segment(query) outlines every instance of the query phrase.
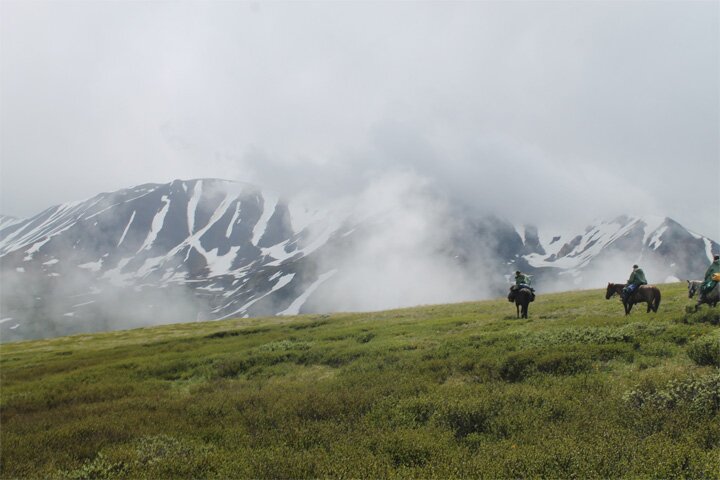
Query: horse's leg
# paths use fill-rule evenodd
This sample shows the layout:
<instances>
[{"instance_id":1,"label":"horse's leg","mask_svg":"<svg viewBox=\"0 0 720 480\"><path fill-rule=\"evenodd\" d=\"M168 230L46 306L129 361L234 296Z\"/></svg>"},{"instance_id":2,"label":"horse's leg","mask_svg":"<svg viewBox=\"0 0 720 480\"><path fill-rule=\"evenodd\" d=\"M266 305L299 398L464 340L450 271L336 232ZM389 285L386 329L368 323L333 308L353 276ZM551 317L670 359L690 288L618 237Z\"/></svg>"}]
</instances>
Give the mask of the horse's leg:
<instances>
[{"instance_id":1,"label":"horse's leg","mask_svg":"<svg viewBox=\"0 0 720 480\"><path fill-rule=\"evenodd\" d=\"M517 318L520 318L520 303L516 301L516 306Z\"/></svg>"},{"instance_id":2,"label":"horse's leg","mask_svg":"<svg viewBox=\"0 0 720 480\"><path fill-rule=\"evenodd\" d=\"M526 302L523 306L523 318L528 318L528 316L529 302Z\"/></svg>"}]
</instances>

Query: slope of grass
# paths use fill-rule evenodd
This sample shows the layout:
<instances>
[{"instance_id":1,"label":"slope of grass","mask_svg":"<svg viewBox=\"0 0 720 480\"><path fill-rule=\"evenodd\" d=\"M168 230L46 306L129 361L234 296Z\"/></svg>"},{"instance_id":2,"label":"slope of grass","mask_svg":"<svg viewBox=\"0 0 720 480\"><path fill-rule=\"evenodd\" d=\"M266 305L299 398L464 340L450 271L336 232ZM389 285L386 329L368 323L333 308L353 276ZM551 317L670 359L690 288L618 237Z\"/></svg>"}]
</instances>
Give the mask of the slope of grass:
<instances>
[{"instance_id":1,"label":"slope of grass","mask_svg":"<svg viewBox=\"0 0 720 480\"><path fill-rule=\"evenodd\" d=\"M299 316L174 325L94 335L0 345L1 478L143 478L470 477L666 477L717 478L720 471L720 339L717 311L685 314L688 302L683 284L662 285L663 301L658 314L646 314L643 307L626 318L616 298L607 302L598 290L538 296L527 320L516 320L514 306L503 300L421 307L374 313Z\"/></svg>"}]
</instances>

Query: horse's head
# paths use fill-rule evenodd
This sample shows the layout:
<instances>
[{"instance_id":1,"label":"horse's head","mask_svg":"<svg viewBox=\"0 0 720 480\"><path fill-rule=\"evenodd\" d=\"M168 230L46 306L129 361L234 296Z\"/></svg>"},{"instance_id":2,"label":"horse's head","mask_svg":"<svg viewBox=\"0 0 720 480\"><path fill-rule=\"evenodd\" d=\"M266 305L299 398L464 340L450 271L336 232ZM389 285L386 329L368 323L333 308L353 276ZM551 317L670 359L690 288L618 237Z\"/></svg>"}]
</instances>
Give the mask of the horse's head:
<instances>
[{"instance_id":1,"label":"horse's head","mask_svg":"<svg viewBox=\"0 0 720 480\"><path fill-rule=\"evenodd\" d=\"M616 292L615 288L615 284L611 283L608 283L608 284L606 292L606 300L611 298Z\"/></svg>"},{"instance_id":2,"label":"horse's head","mask_svg":"<svg viewBox=\"0 0 720 480\"><path fill-rule=\"evenodd\" d=\"M692 298L696 293L701 282L697 281L693 281L687 280L688 286L688 298Z\"/></svg>"}]
</instances>

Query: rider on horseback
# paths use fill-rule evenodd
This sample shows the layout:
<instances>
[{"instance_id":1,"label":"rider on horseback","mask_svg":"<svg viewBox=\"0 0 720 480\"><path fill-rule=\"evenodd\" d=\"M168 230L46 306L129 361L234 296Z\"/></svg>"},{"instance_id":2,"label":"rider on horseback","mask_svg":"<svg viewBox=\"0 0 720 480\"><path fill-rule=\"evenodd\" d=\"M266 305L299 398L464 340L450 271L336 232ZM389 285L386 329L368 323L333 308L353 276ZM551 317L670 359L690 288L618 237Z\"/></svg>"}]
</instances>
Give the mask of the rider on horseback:
<instances>
[{"instance_id":1,"label":"rider on horseback","mask_svg":"<svg viewBox=\"0 0 720 480\"><path fill-rule=\"evenodd\" d=\"M647 281L644 272L637 264L633 265L633 270L627 282L627 284L623 291L622 295L625 300L629 299L632 294L636 291L636 289L643 285L647 285Z\"/></svg>"},{"instance_id":2,"label":"rider on horseback","mask_svg":"<svg viewBox=\"0 0 720 480\"><path fill-rule=\"evenodd\" d=\"M508 301L515 302L518 313L518 318L522 317L527 319L527 311L529 302L533 302L535 299L534 289L530 285L531 282L530 275L525 274L518 270L515 273L515 284L511 285L508 297Z\"/></svg>"},{"instance_id":3,"label":"rider on horseback","mask_svg":"<svg viewBox=\"0 0 720 480\"><path fill-rule=\"evenodd\" d=\"M720 255L714 255L713 261L708 268L705 274L703 283L700 288L698 301L697 305L699 306L702 302L703 303L707 294L712 291L715 286L718 282L715 280L713 280L713 276L720 275Z\"/></svg>"},{"instance_id":4,"label":"rider on horseback","mask_svg":"<svg viewBox=\"0 0 720 480\"><path fill-rule=\"evenodd\" d=\"M521 290L526 289L530 291L532 300L534 300L535 296L535 292L534 288L530 286L531 282L530 275L523 273L519 270L515 272L515 284L510 287L510 292L508 296L508 301L514 301L515 294Z\"/></svg>"},{"instance_id":5,"label":"rider on horseback","mask_svg":"<svg viewBox=\"0 0 720 480\"><path fill-rule=\"evenodd\" d=\"M530 275L523 273L520 271L515 271L515 283L516 289L527 288L533 292L535 290L529 285L531 284Z\"/></svg>"}]
</instances>

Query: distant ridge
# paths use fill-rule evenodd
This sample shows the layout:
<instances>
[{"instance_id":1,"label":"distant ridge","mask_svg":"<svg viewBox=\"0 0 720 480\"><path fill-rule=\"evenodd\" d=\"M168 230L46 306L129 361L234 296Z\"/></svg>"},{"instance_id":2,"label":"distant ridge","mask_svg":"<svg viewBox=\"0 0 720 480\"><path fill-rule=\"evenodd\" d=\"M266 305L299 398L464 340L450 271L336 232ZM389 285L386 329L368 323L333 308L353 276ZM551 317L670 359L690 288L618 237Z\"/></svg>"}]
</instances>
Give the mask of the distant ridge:
<instances>
[{"instance_id":1,"label":"distant ridge","mask_svg":"<svg viewBox=\"0 0 720 480\"><path fill-rule=\"evenodd\" d=\"M0 313L0 331L3 341L174 322L235 317L320 312L334 282L353 274L332 260L367 240L369 233L382 227L392 233L395 226L376 218L360 220L333 215L290 202L250 184L217 179L195 179L143 185L97 195L86 200L54 206L23 220L0 215L0 269L3 285ZM620 217L588 227L583 233L572 236L559 235L531 226L516 227L499 217L479 217L458 213L446 243L436 248L439 258L453 268L462 270L468 279L490 285L485 296L501 296L515 268L533 274L537 285L545 291L599 285L610 280L607 275L626 275L633 261L645 264L653 281L668 281L699 276L720 246L713 240L691 232L670 218ZM354 309L341 303L332 309Z\"/></svg>"}]
</instances>

